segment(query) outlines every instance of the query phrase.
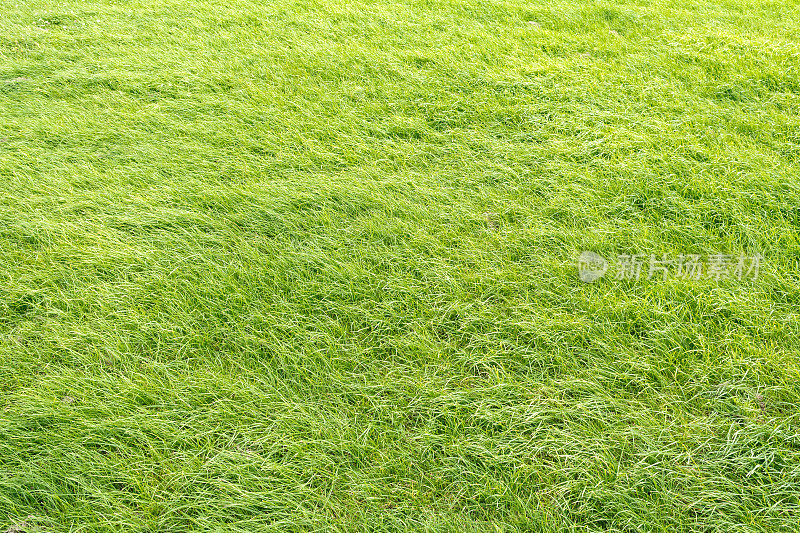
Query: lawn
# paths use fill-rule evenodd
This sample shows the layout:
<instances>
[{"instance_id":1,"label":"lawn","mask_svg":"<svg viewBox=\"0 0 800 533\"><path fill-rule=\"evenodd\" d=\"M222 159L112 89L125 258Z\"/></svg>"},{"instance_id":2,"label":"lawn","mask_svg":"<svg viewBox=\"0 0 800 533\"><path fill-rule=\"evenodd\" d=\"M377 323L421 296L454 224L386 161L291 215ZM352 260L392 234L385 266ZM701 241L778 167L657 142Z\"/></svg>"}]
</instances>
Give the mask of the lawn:
<instances>
[{"instance_id":1,"label":"lawn","mask_svg":"<svg viewBox=\"0 0 800 533\"><path fill-rule=\"evenodd\" d=\"M359 0L163 0L0 0L0 532L348 531L509 532L798 532L800 525L800 5L798 0L663 1ZM761 256L759 275L699 276L616 276L582 282L576 258L585 250L613 260L622 256Z\"/></svg>"}]
</instances>

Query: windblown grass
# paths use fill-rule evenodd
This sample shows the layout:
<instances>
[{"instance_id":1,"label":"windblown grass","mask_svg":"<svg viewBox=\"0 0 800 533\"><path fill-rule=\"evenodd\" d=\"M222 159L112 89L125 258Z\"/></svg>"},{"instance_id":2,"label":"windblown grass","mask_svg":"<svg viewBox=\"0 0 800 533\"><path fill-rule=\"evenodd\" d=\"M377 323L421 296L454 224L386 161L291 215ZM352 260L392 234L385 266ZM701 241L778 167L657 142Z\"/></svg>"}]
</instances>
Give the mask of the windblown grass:
<instances>
[{"instance_id":1,"label":"windblown grass","mask_svg":"<svg viewBox=\"0 0 800 533\"><path fill-rule=\"evenodd\" d=\"M315 0L18 1L0 0L0 524L11 531L595 531L732 532L800 530L800 178L800 5L797 1L655 2L369 1ZM574 258L583 249L602 253L761 253L765 260L758 280L578 281Z\"/></svg>"}]
</instances>

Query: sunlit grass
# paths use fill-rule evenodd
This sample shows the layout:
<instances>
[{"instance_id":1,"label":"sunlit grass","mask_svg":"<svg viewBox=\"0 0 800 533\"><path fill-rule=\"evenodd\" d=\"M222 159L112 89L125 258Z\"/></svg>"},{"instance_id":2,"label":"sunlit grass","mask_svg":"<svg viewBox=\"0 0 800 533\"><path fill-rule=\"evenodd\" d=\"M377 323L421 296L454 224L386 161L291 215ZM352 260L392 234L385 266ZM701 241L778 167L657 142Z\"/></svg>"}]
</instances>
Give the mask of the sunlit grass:
<instances>
[{"instance_id":1,"label":"sunlit grass","mask_svg":"<svg viewBox=\"0 0 800 533\"><path fill-rule=\"evenodd\" d=\"M797 531L800 488L800 240L800 7L797 2L513 2L468 0L400 2L0 1L0 530L19 531L627 531L700 532ZM763 254L759 279L579 282L574 258L585 249L603 254Z\"/></svg>"}]
</instances>

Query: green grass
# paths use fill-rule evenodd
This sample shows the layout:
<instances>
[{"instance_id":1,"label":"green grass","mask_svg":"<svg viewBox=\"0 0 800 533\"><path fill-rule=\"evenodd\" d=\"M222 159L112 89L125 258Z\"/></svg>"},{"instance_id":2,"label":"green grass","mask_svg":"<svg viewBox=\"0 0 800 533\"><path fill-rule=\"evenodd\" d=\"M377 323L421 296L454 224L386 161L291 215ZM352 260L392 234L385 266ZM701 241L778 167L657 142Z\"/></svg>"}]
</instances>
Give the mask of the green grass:
<instances>
[{"instance_id":1,"label":"green grass","mask_svg":"<svg viewBox=\"0 0 800 533\"><path fill-rule=\"evenodd\" d=\"M0 0L0 531L508 531L797 532L800 525L800 7L796 0L524 2L506 0L290 1ZM759 279L580 282L574 258L584 249L604 254L759 253L765 258Z\"/></svg>"}]
</instances>

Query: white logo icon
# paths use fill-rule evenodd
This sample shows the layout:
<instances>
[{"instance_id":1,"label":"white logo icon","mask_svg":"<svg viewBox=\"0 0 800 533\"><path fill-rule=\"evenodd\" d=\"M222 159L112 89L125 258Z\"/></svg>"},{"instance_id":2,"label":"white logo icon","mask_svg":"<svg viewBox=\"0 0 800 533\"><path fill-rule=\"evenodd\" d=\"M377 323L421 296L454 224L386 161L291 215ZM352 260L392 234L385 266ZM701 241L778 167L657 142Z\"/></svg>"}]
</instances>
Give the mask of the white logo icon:
<instances>
[{"instance_id":1,"label":"white logo icon","mask_svg":"<svg viewBox=\"0 0 800 533\"><path fill-rule=\"evenodd\" d=\"M587 283L592 282L602 277L608 269L608 262L601 256L594 252L586 251L581 253L578 259L578 266L580 279Z\"/></svg>"}]
</instances>

